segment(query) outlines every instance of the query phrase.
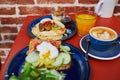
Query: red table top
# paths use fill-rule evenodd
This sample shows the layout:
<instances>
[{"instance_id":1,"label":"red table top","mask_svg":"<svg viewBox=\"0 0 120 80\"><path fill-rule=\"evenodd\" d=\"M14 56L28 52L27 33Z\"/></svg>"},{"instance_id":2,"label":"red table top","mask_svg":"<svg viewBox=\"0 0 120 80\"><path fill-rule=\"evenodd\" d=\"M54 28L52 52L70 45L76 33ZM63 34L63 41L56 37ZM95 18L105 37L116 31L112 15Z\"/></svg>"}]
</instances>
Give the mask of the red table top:
<instances>
[{"instance_id":1,"label":"red table top","mask_svg":"<svg viewBox=\"0 0 120 80\"><path fill-rule=\"evenodd\" d=\"M90 76L90 80L120 80L120 57L112 60L106 60L108 61L102 60L98 60L91 57L89 57L89 61L91 70ZM0 80L4 80L4 77L5 71L9 63L9 62L15 54L28 45L31 38L28 34L27 31L27 27L30 22L35 19L41 16L28 16L24 22L22 27L13 45L5 62L2 67L2 70L0 72ZM112 28L118 32L120 35L120 22L114 15L113 17L108 19L102 18L98 18L97 21L96 25L99 26L106 26ZM66 42L71 44L81 50L79 46L79 42L82 37L81 37L76 34L73 37L65 41ZM73 19L75 18L71 16Z\"/></svg>"}]
</instances>

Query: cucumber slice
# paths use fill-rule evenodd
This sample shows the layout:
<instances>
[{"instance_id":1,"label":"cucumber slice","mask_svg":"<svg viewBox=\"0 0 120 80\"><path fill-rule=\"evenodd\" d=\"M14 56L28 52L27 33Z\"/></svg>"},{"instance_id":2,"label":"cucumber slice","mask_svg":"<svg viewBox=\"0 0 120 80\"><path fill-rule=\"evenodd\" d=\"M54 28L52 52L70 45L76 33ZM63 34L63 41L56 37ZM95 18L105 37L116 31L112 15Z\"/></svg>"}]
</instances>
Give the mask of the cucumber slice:
<instances>
[{"instance_id":1,"label":"cucumber slice","mask_svg":"<svg viewBox=\"0 0 120 80\"><path fill-rule=\"evenodd\" d=\"M58 57L57 57L55 61L52 65L56 67L61 66L63 63L64 65L70 63L71 59L71 58L70 54L62 53L60 53Z\"/></svg>"},{"instance_id":2,"label":"cucumber slice","mask_svg":"<svg viewBox=\"0 0 120 80\"><path fill-rule=\"evenodd\" d=\"M71 49L67 46L60 45L60 51L67 52L71 51L69 50Z\"/></svg>"},{"instance_id":3,"label":"cucumber slice","mask_svg":"<svg viewBox=\"0 0 120 80\"><path fill-rule=\"evenodd\" d=\"M62 56L63 54L63 60L64 58L63 63L63 64L67 64L70 63L71 59L71 58L70 54L63 53Z\"/></svg>"},{"instance_id":4,"label":"cucumber slice","mask_svg":"<svg viewBox=\"0 0 120 80\"><path fill-rule=\"evenodd\" d=\"M32 65L33 67L37 67L39 64L39 62L37 61L33 62Z\"/></svg>"},{"instance_id":5,"label":"cucumber slice","mask_svg":"<svg viewBox=\"0 0 120 80\"><path fill-rule=\"evenodd\" d=\"M52 63L52 66L58 67L59 66L63 63L63 56L64 55L60 54L59 55L56 59L54 63Z\"/></svg>"},{"instance_id":6,"label":"cucumber slice","mask_svg":"<svg viewBox=\"0 0 120 80\"><path fill-rule=\"evenodd\" d=\"M53 30L58 30L62 27L57 26L53 26L52 29Z\"/></svg>"},{"instance_id":7,"label":"cucumber slice","mask_svg":"<svg viewBox=\"0 0 120 80\"><path fill-rule=\"evenodd\" d=\"M28 63L32 63L37 61L39 59L39 55L38 52L35 51L35 52L30 53L25 59Z\"/></svg>"}]
</instances>

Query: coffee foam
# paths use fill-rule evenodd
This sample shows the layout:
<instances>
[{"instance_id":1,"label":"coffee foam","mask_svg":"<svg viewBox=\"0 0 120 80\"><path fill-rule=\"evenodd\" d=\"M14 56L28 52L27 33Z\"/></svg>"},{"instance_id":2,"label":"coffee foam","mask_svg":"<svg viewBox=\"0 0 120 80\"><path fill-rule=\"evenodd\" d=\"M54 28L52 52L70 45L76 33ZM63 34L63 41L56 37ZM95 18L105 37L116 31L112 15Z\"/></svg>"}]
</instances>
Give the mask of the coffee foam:
<instances>
[{"instance_id":1,"label":"coffee foam","mask_svg":"<svg viewBox=\"0 0 120 80\"><path fill-rule=\"evenodd\" d=\"M116 32L110 29L110 28L103 27L99 27L97 28L91 29L90 34L95 38L101 40L114 40L117 36Z\"/></svg>"}]
</instances>

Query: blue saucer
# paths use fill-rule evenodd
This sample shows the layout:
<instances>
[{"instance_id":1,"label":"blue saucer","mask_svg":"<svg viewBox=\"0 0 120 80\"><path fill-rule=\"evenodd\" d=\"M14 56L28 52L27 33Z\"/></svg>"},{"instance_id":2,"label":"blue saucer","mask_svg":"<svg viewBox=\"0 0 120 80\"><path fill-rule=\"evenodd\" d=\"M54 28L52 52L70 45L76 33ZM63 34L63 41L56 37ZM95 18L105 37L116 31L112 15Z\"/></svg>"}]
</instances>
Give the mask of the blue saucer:
<instances>
[{"instance_id":1,"label":"blue saucer","mask_svg":"<svg viewBox=\"0 0 120 80\"><path fill-rule=\"evenodd\" d=\"M120 44L118 44L111 46L110 49L109 49L105 51L98 51L94 49L90 44L89 48L88 55L94 58L101 60L111 60L119 57L120 55ZM86 44L87 46L86 42L87 43L85 39L85 38L89 38L89 35L87 35L83 37L80 41L80 46L84 53L85 51L86 53Z\"/></svg>"}]
</instances>

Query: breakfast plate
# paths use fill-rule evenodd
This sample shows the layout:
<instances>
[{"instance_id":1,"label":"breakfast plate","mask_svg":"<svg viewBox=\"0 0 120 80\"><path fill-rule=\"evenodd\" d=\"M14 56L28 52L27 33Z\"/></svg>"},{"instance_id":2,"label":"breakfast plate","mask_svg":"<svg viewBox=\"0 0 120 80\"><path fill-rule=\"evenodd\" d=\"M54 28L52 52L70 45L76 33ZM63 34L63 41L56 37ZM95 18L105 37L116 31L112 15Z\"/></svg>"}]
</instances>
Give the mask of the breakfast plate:
<instances>
[{"instance_id":1,"label":"breakfast plate","mask_svg":"<svg viewBox=\"0 0 120 80\"><path fill-rule=\"evenodd\" d=\"M89 62L85 60L85 58L82 53L82 51L81 51L75 47L67 43L62 43L62 44L70 47L72 54L71 52L72 59L72 63L70 68L66 70L62 70L62 72L66 74L66 76L64 80L89 80L90 76L90 67ZM7 69L6 68L5 76L5 80L8 80L11 75L13 74L17 76L20 75L21 71L23 67L23 65L25 62L26 53L28 50L28 46L26 47L17 53L10 62Z\"/></svg>"},{"instance_id":2,"label":"breakfast plate","mask_svg":"<svg viewBox=\"0 0 120 80\"><path fill-rule=\"evenodd\" d=\"M110 47L110 49L103 51L98 51L94 49L90 44L89 46L88 55L96 59L103 60L111 60L119 57L120 55L120 44L118 44L120 43L116 44ZM90 35L85 35L87 36L82 37L82 40L81 38L79 45L80 43L80 46L84 53L85 51L86 53L86 47L87 43L85 39L90 37L88 36Z\"/></svg>"},{"instance_id":3,"label":"breakfast plate","mask_svg":"<svg viewBox=\"0 0 120 80\"><path fill-rule=\"evenodd\" d=\"M75 34L77 30L76 29L76 25L74 21L71 21L71 27L66 29L66 31L63 35L62 39L60 40L65 40L70 38ZM27 28L28 34L33 38L38 37L36 36L32 33L32 28L43 19L45 18L49 18L52 19L52 16L50 15L46 16L44 16L36 19L31 22L30 23Z\"/></svg>"}]
</instances>

